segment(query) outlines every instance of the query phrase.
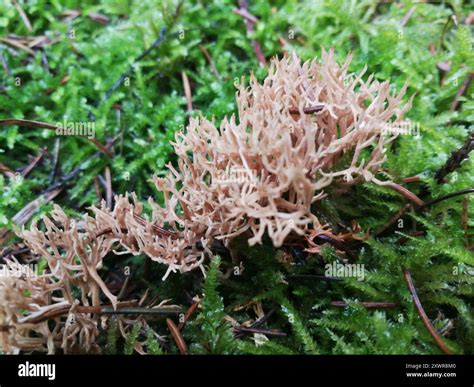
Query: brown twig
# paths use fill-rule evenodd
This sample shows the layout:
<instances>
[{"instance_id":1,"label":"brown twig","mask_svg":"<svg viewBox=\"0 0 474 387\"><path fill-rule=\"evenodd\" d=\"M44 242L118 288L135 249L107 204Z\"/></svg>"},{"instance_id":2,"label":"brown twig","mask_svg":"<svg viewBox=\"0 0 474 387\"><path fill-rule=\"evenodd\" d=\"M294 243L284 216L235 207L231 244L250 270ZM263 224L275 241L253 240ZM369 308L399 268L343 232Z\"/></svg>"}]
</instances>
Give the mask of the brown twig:
<instances>
[{"instance_id":1,"label":"brown twig","mask_svg":"<svg viewBox=\"0 0 474 387\"><path fill-rule=\"evenodd\" d=\"M435 179L438 184L441 184L444 180L445 177L456 169L460 167L462 162L469 157L469 153L474 149L474 131L470 132L461 148L458 149L452 152L450 156L442 168L441 168L436 172Z\"/></svg>"},{"instance_id":2,"label":"brown twig","mask_svg":"<svg viewBox=\"0 0 474 387\"><path fill-rule=\"evenodd\" d=\"M77 175L85 170L85 166L81 165L77 167L72 171L66 175L61 177L58 182L47 188L43 193L49 192L60 187L62 187L68 182L76 177ZM115 142L118 136L117 136L112 139L108 140L106 145L105 146L106 149L109 149ZM99 157L104 153L100 151L98 151L88 158L91 160Z\"/></svg>"},{"instance_id":3,"label":"brown twig","mask_svg":"<svg viewBox=\"0 0 474 387\"><path fill-rule=\"evenodd\" d=\"M201 51L204 55L209 63L210 67L211 65L211 70L218 80L221 80L221 76L217 69L213 60L207 48L202 45L199 46L199 47Z\"/></svg>"},{"instance_id":4,"label":"brown twig","mask_svg":"<svg viewBox=\"0 0 474 387\"><path fill-rule=\"evenodd\" d=\"M181 331L182 331L185 326L187 321L190 319L197 309L199 304L200 303L196 302L189 307L184 316L182 321L178 324L178 330Z\"/></svg>"},{"instance_id":5,"label":"brown twig","mask_svg":"<svg viewBox=\"0 0 474 387\"><path fill-rule=\"evenodd\" d=\"M173 231L168 230L162 227L157 225L151 224L151 227L154 232L159 235L169 237L173 237L173 238L177 237L176 233ZM136 214L132 214L137 222L144 226L146 225L146 220L140 216Z\"/></svg>"},{"instance_id":6,"label":"brown twig","mask_svg":"<svg viewBox=\"0 0 474 387\"><path fill-rule=\"evenodd\" d=\"M64 188L57 188L57 189L47 192L41 195L37 198L29 203L18 212L12 219L13 222L18 225L24 225L33 215L38 208L42 205L47 203L56 197Z\"/></svg>"},{"instance_id":7,"label":"brown twig","mask_svg":"<svg viewBox=\"0 0 474 387\"><path fill-rule=\"evenodd\" d=\"M473 24L474 22L474 12L471 12L466 18L464 22L467 25Z\"/></svg>"},{"instance_id":8,"label":"brown twig","mask_svg":"<svg viewBox=\"0 0 474 387\"><path fill-rule=\"evenodd\" d=\"M182 355L187 355L188 353L188 349L186 344L179 330L171 319L167 318L166 321L167 325L174 340L179 350Z\"/></svg>"},{"instance_id":9,"label":"brown twig","mask_svg":"<svg viewBox=\"0 0 474 387\"><path fill-rule=\"evenodd\" d=\"M33 56L35 56L35 51L21 43L13 39L8 38L4 38L0 37L0 41L1 41L13 47L24 50L25 51L29 54Z\"/></svg>"},{"instance_id":10,"label":"brown twig","mask_svg":"<svg viewBox=\"0 0 474 387\"><path fill-rule=\"evenodd\" d=\"M419 176L413 176L405 178L403 180L404 183L412 183L421 181L421 177Z\"/></svg>"},{"instance_id":11,"label":"brown twig","mask_svg":"<svg viewBox=\"0 0 474 387\"><path fill-rule=\"evenodd\" d=\"M51 73L51 68L50 68L48 59L44 49L42 48L39 49L39 50L41 54L41 60L43 67L46 71L46 72Z\"/></svg>"},{"instance_id":12,"label":"brown twig","mask_svg":"<svg viewBox=\"0 0 474 387\"><path fill-rule=\"evenodd\" d=\"M19 322L24 323L30 323L34 324L42 322L51 319L56 318L69 313L72 306L71 304L62 304L64 305L53 306L49 309L45 310L43 313L25 316L20 319ZM99 313L102 308L111 307L108 305L103 306L78 306L74 309L78 313L83 313L87 314L92 313ZM118 303L116 308L126 307L136 305L136 302L126 302L122 303Z\"/></svg>"},{"instance_id":13,"label":"brown twig","mask_svg":"<svg viewBox=\"0 0 474 387\"><path fill-rule=\"evenodd\" d=\"M79 166L71 172L64 176L56 183L41 192L40 196L36 199L28 204L13 217L12 220L19 225L25 224L34 213L39 206L48 202L56 197L64 188L67 182L68 182L74 178L85 169L83 166ZM0 229L0 244L4 243L11 233L8 229ZM93 159L101 156L102 152L98 151L88 159ZM107 143L106 148L110 147L115 142L116 138L114 138Z\"/></svg>"},{"instance_id":14,"label":"brown twig","mask_svg":"<svg viewBox=\"0 0 474 387\"><path fill-rule=\"evenodd\" d=\"M303 112L306 114L309 114L318 112L324 109L325 105L321 105L323 104L319 105L318 105L306 107L303 108ZM294 107L289 109L290 114L300 114L300 112L298 108L297 108Z\"/></svg>"},{"instance_id":15,"label":"brown twig","mask_svg":"<svg viewBox=\"0 0 474 387\"><path fill-rule=\"evenodd\" d=\"M268 336L284 337L288 335L287 334L283 332L276 330L268 330L257 328L248 327L240 326L234 326L234 330L240 333L253 334L262 334Z\"/></svg>"},{"instance_id":16,"label":"brown twig","mask_svg":"<svg viewBox=\"0 0 474 387\"><path fill-rule=\"evenodd\" d=\"M47 154L47 150L48 149L45 148L41 149L39 154L31 160L29 164L24 167L21 173L22 176L25 177L34 169L37 164L41 161L45 154Z\"/></svg>"},{"instance_id":17,"label":"brown twig","mask_svg":"<svg viewBox=\"0 0 474 387\"><path fill-rule=\"evenodd\" d=\"M10 325L9 325L4 324L0 325L0 332L7 332L12 329L14 329L14 326Z\"/></svg>"},{"instance_id":18,"label":"brown twig","mask_svg":"<svg viewBox=\"0 0 474 387\"><path fill-rule=\"evenodd\" d=\"M474 76L474 72L470 72L465 79L457 92L451 104L450 109L451 112L454 112L458 106L460 97L464 94L469 87L470 84Z\"/></svg>"},{"instance_id":19,"label":"brown twig","mask_svg":"<svg viewBox=\"0 0 474 387\"><path fill-rule=\"evenodd\" d=\"M274 308L273 308L266 314L260 318L255 321L250 327L255 328L256 328L261 326L268 321L270 317L274 314L276 309Z\"/></svg>"},{"instance_id":20,"label":"brown twig","mask_svg":"<svg viewBox=\"0 0 474 387\"><path fill-rule=\"evenodd\" d=\"M117 296L117 300L119 300L123 298L125 296L129 282L131 277L130 276L126 276L125 280L124 280L120 290Z\"/></svg>"},{"instance_id":21,"label":"brown twig","mask_svg":"<svg viewBox=\"0 0 474 387\"><path fill-rule=\"evenodd\" d=\"M61 79L60 84L62 86L68 83L70 79L70 75L66 75ZM57 89L53 88L49 88L46 92L47 95L50 95Z\"/></svg>"},{"instance_id":22,"label":"brown twig","mask_svg":"<svg viewBox=\"0 0 474 387\"><path fill-rule=\"evenodd\" d=\"M387 182L384 186L389 188L395 191L408 200L414 203L418 206L422 206L426 203L422 200L416 195L412 192L406 188L396 183L392 182Z\"/></svg>"},{"instance_id":23,"label":"brown twig","mask_svg":"<svg viewBox=\"0 0 474 387\"><path fill-rule=\"evenodd\" d=\"M256 17L249 13L248 10L244 9L234 9L233 12L238 15L242 17L248 21L255 24L259 21Z\"/></svg>"},{"instance_id":24,"label":"brown twig","mask_svg":"<svg viewBox=\"0 0 474 387\"><path fill-rule=\"evenodd\" d=\"M382 234L400 219L405 213L407 211L411 208L411 204L406 204L395 214L389 219L389 221L376 230L374 234L376 237L380 236Z\"/></svg>"},{"instance_id":25,"label":"brown twig","mask_svg":"<svg viewBox=\"0 0 474 387\"><path fill-rule=\"evenodd\" d=\"M61 13L61 17L65 18L63 20L68 22L76 18L81 15L81 12L77 10L67 10Z\"/></svg>"},{"instance_id":26,"label":"brown twig","mask_svg":"<svg viewBox=\"0 0 474 387\"><path fill-rule=\"evenodd\" d=\"M12 72L9 65L7 58L3 55L2 51L0 51L0 62L1 62L4 69L7 75L10 77L12 76Z\"/></svg>"},{"instance_id":27,"label":"brown twig","mask_svg":"<svg viewBox=\"0 0 474 387\"><path fill-rule=\"evenodd\" d=\"M100 188L100 184L97 176L94 176L94 185L97 197L99 202L101 202L102 198L102 196Z\"/></svg>"},{"instance_id":28,"label":"brown twig","mask_svg":"<svg viewBox=\"0 0 474 387\"><path fill-rule=\"evenodd\" d=\"M24 225L33 215L40 206L47 203L59 195L59 193L63 191L65 181L55 185L56 186L51 187L44 191L34 200L30 202L18 212L15 215L12 219L12 222L20 226ZM0 244L5 242L11 235L11 231L7 229L0 229Z\"/></svg>"},{"instance_id":29,"label":"brown twig","mask_svg":"<svg viewBox=\"0 0 474 387\"><path fill-rule=\"evenodd\" d=\"M440 51L442 47L444 40L446 34L451 24L456 24L456 20L454 15L450 14L452 15L448 15L446 22L444 24L443 29L441 33L440 38L437 45L438 45L438 51Z\"/></svg>"},{"instance_id":30,"label":"brown twig","mask_svg":"<svg viewBox=\"0 0 474 387\"><path fill-rule=\"evenodd\" d=\"M174 238L177 237L176 233L173 231L168 230L162 227L152 224L151 225L152 231L157 235L166 237L170 237ZM95 238L97 238L105 234L114 232L112 228L107 228L98 232L95 236ZM134 218L137 222L143 226L146 226L146 220L140 216L136 214L133 214ZM127 232L126 228L119 229L123 232Z\"/></svg>"},{"instance_id":31,"label":"brown twig","mask_svg":"<svg viewBox=\"0 0 474 387\"><path fill-rule=\"evenodd\" d=\"M415 305L419 315L428 331L435 341L438 346L444 353L448 354L452 354L452 351L448 348L439 335L436 331L428 317L425 312L417 294L416 289L413 282L411 274L407 269L404 273L405 279L407 283L408 288L412 296L413 301Z\"/></svg>"},{"instance_id":32,"label":"brown twig","mask_svg":"<svg viewBox=\"0 0 474 387\"><path fill-rule=\"evenodd\" d=\"M5 258L10 256L10 257L23 254L31 251L29 247L23 247L21 248L13 249L11 248L5 249L0 256L0 261L1 261Z\"/></svg>"},{"instance_id":33,"label":"brown twig","mask_svg":"<svg viewBox=\"0 0 474 387\"><path fill-rule=\"evenodd\" d=\"M107 16L97 13L92 12L87 15L91 20L103 25L107 25L110 21L110 20Z\"/></svg>"},{"instance_id":34,"label":"brown twig","mask_svg":"<svg viewBox=\"0 0 474 387\"><path fill-rule=\"evenodd\" d=\"M244 20L246 27L247 32L251 35L254 31L254 26L258 20L248 11L248 0L238 0L238 2L240 9L235 12L242 16ZM252 42L257 59L262 67L266 67L266 60L261 48L260 43L253 38Z\"/></svg>"},{"instance_id":35,"label":"brown twig","mask_svg":"<svg viewBox=\"0 0 474 387\"><path fill-rule=\"evenodd\" d=\"M78 313L90 314L109 315L127 314L128 315L149 315L153 316L158 315L166 315L183 313L181 308L152 308L134 307L138 303L135 301L128 301L126 302L118 303L116 308L110 305L102 306L78 306L73 310ZM49 310L42 314L24 317L19 321L22 323L38 323L64 315L69 313L72 306L68 304L55 309Z\"/></svg>"},{"instance_id":36,"label":"brown twig","mask_svg":"<svg viewBox=\"0 0 474 387\"><path fill-rule=\"evenodd\" d=\"M4 164L2 163L0 163L0 172L4 173L6 176L10 178L14 178L15 176L15 171L14 171Z\"/></svg>"},{"instance_id":37,"label":"brown twig","mask_svg":"<svg viewBox=\"0 0 474 387\"><path fill-rule=\"evenodd\" d=\"M274 314L276 309L274 308L273 308L266 314L260 318L258 319L247 328L253 329L251 328L257 328L261 326L268 321L270 317ZM234 337L237 339L242 337L253 332L245 331L240 330L240 332L236 333Z\"/></svg>"},{"instance_id":38,"label":"brown twig","mask_svg":"<svg viewBox=\"0 0 474 387\"><path fill-rule=\"evenodd\" d=\"M281 36L278 37L278 38L281 49L282 47L283 53L284 55L288 55L289 50L290 48L289 44L286 39L285 39Z\"/></svg>"},{"instance_id":39,"label":"brown twig","mask_svg":"<svg viewBox=\"0 0 474 387\"><path fill-rule=\"evenodd\" d=\"M187 110L190 114L193 110L192 95L189 80L185 72L186 71L182 71L182 78L184 91L187 102Z\"/></svg>"},{"instance_id":40,"label":"brown twig","mask_svg":"<svg viewBox=\"0 0 474 387\"><path fill-rule=\"evenodd\" d=\"M18 11L22 20L26 27L29 32L32 32L33 30L32 26L28 17L24 10L23 10L21 6L17 1L18 0L12 0L15 7Z\"/></svg>"},{"instance_id":41,"label":"brown twig","mask_svg":"<svg viewBox=\"0 0 474 387\"><path fill-rule=\"evenodd\" d=\"M106 204L107 208L112 209L113 206L112 181L110 168L107 166L105 169L105 173L106 193Z\"/></svg>"},{"instance_id":42,"label":"brown twig","mask_svg":"<svg viewBox=\"0 0 474 387\"><path fill-rule=\"evenodd\" d=\"M407 13L403 18L401 22L400 23L400 27L403 28L407 23L413 14L415 10L415 9L414 5Z\"/></svg>"},{"instance_id":43,"label":"brown twig","mask_svg":"<svg viewBox=\"0 0 474 387\"><path fill-rule=\"evenodd\" d=\"M113 307L108 307L106 308L102 308L94 313L103 314L120 314L143 315L178 315L183 312L183 308L150 308L146 307L144 308L140 307L132 308L127 308L113 309Z\"/></svg>"},{"instance_id":44,"label":"brown twig","mask_svg":"<svg viewBox=\"0 0 474 387\"><path fill-rule=\"evenodd\" d=\"M448 199L458 196L467 194L474 193L474 188L469 188L471 189L467 189L448 194L432 200L425 203L421 206L419 208L420 210Z\"/></svg>"}]
</instances>

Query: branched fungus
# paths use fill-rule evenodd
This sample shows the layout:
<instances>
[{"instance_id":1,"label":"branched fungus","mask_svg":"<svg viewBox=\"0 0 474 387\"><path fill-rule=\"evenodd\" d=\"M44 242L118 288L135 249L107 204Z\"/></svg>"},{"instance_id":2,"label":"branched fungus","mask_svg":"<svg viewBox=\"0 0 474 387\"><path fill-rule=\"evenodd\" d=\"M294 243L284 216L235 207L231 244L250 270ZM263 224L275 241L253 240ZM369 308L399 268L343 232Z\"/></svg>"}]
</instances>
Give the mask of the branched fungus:
<instances>
[{"instance_id":1,"label":"branched fungus","mask_svg":"<svg viewBox=\"0 0 474 387\"><path fill-rule=\"evenodd\" d=\"M351 77L348 72L351 56L341 65L337 64L331 51L323 52L321 61L315 60L301 64L296 56L272 61L267 78L261 83L252 75L248 87L240 86L237 95L238 115L223 119L219 127L205 118L192 119L186 131L178 134L173 145L178 159L176 166L170 165L167 177L154 179L157 189L164 194L164 204L160 205L150 198L151 217L143 216L141 203L134 194L117 197L112 211L103 205L91 209L93 216L85 215L80 225L56 206L50 218L45 217L41 229L36 225L19 233L33 252L47 260L47 270L35 277L0 277L0 299L1 349L7 352L42 350L53 352L58 347L67 352L79 345L86 351L98 351L95 341L100 323L99 315L80 308L101 306L105 303L117 307L117 299L100 277L100 270L107 253L145 255L158 262L168 265L167 277L170 272L203 269L204 259L213 257L212 244L220 239L225 245L238 236L245 237L250 245L261 243L264 235L278 248L290 238L300 238L310 252L319 252L319 245L313 241L319 235L326 235L337 240L340 236L312 212L312 204L326 196L330 188L351 185L363 182L386 183L376 176L385 160L385 147L394 137L383 134L386 125L400 121L412 102L401 104L405 88L397 95L392 95L388 81L380 83L371 76L364 82L365 68L359 75Z\"/></svg>"}]
</instances>

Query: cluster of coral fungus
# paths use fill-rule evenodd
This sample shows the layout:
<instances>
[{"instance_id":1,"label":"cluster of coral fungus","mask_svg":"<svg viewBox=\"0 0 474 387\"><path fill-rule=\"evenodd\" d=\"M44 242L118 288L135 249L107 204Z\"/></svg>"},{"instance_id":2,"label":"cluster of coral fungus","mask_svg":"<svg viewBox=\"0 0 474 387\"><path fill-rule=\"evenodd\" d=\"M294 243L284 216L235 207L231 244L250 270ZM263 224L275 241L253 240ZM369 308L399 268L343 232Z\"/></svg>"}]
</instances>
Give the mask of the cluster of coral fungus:
<instances>
[{"instance_id":1,"label":"cluster of coral fungus","mask_svg":"<svg viewBox=\"0 0 474 387\"><path fill-rule=\"evenodd\" d=\"M178 159L177 166L170 165L166 178L155 178L156 188L164 194L164 206L149 199L152 210L151 216L144 216L141 204L134 195L117 197L114 209L92 207L92 216L87 215L79 222L67 217L58 206L49 218L45 217L42 226L33 225L30 230L22 230L21 236L34 253L47 259L47 269L37 277L0 278L0 323L2 327L0 345L3 351L12 352L38 350L53 352L59 347L66 353L79 346L87 351L97 349L94 343L101 320L93 310L105 302L117 308L117 298L108 288L99 274L103 261L109 253L143 255L168 266L167 273L201 268L205 259L212 256L212 245L217 239L226 244L239 235L246 237L251 245L261 242L265 234L278 248L290 237L298 237L309 242L317 234L332 235L332 230L311 211L312 203L325 197L329 186L348 185L366 181L384 184L375 177L385 159L385 145L392 140L383 134L385 124L399 121L410 106L401 103L404 91L392 96L388 82L378 83L371 75L367 81L362 80L363 73L352 77L348 72L350 56L343 65L336 64L333 52L323 52L322 60L302 63L295 57L272 61L268 77L261 84L252 76L248 87L241 86L237 94L238 117L225 118L219 127L205 118L193 119L185 132L178 134L174 146ZM9 265L18 265L12 260Z\"/></svg>"}]
</instances>

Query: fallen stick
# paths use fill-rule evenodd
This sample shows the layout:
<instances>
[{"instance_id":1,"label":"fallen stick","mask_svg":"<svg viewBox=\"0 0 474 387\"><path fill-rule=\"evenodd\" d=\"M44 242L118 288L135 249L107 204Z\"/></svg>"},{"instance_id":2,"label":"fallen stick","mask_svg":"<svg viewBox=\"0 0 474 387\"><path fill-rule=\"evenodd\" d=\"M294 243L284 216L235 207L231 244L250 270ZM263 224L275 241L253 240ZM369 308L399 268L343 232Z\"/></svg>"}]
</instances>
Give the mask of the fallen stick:
<instances>
[{"instance_id":1,"label":"fallen stick","mask_svg":"<svg viewBox=\"0 0 474 387\"><path fill-rule=\"evenodd\" d=\"M174 340L179 350L182 355L187 355L188 353L188 349L186 344L179 330L171 319L167 318L166 321L167 325Z\"/></svg>"},{"instance_id":2,"label":"fallen stick","mask_svg":"<svg viewBox=\"0 0 474 387\"><path fill-rule=\"evenodd\" d=\"M419 315L428 331L435 341L438 346L444 353L449 354L453 354L451 350L448 348L439 335L436 331L428 317L425 312L417 294L410 272L407 269L404 273L405 279L409 290L412 296L412 299L414 303Z\"/></svg>"},{"instance_id":3,"label":"fallen stick","mask_svg":"<svg viewBox=\"0 0 474 387\"><path fill-rule=\"evenodd\" d=\"M248 11L248 0L237 0L240 8L234 11L236 13L243 17L245 24L247 32L251 35L254 31L254 26L258 20ZM257 59L261 66L264 67L266 66L266 60L261 48L260 43L253 38L252 43Z\"/></svg>"}]
</instances>

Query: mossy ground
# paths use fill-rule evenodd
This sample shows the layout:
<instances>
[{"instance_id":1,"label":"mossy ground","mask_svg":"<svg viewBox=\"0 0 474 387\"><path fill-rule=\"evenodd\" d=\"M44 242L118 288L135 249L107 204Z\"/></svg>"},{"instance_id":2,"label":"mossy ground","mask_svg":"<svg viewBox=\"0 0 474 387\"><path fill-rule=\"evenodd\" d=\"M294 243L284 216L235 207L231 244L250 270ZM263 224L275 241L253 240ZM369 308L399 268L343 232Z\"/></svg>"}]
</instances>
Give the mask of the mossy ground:
<instances>
[{"instance_id":1,"label":"mossy ground","mask_svg":"<svg viewBox=\"0 0 474 387\"><path fill-rule=\"evenodd\" d=\"M33 26L30 32L10 0L0 3L0 51L3 69L0 80L0 118L26 119L52 123L66 121L95 121L96 138L102 145L113 138L112 157L97 153L96 145L76 137L56 137L54 131L5 125L0 132L0 164L13 172L21 172L44 148L48 151L25 178L0 175L0 228L14 230L14 215L71 172L78 171L54 200L70 213L79 215L89 206L98 202L97 185L102 197L106 190L97 177L105 181L105 168L110 168L113 193L135 192L144 202L149 195L159 198L149 177L166 173L166 163L175 161L170 143L192 115L214 116L217 120L235 112L235 83L253 71L259 79L266 75L255 54L252 39L259 42L266 59L292 49L306 60L319 56L322 48L333 48L341 61L352 50L355 56L350 69L357 73L366 65L379 81L390 80L396 90L408 83L408 96L417 93L408 119L420 126L420 136L400 136L389 149L385 173L427 201L447 194L474 187L474 157L468 159L440 185L435 180L436 171L442 167L452 151L460 147L473 127L474 108L472 83L459 98L455 96L473 69L472 26L465 21L474 9L463 0L440 3L353 1L252 1L248 10L259 19L253 33L248 33L233 1L185 1L178 7L177 1L19 1ZM358 263L366 265L364 282L349 278L334 283L303 275L324 275L324 264L338 259L336 251L328 245L320 256L305 256L298 251L278 250L266 244L250 248L241 240L234 244L245 270L235 270L235 263L226 254L212 263L206 282L199 272L171 275L167 282L161 282L165 267L146 263L145 257L111 257L103 273L119 272L128 265L132 270L133 297L139 297L149 287L150 298L171 299L177 304L189 305L189 297L204 294L202 305L182 332L191 353L437 354L441 352L419 317L404 278L405 270L411 273L423 307L452 353L474 353L474 261L473 246L474 204L467 194L428 207L425 211L409 211L381 235L349 246L358 256ZM331 195L315 208L332 222L348 225L355 219L371 235L405 204L401 196L385 188L365 184L342 196ZM107 352L133 353L133 342L144 341L148 353L177 353L165 320L151 320L149 330L137 328L129 333L129 340L116 342L114 331L104 332L103 344ZM260 311L273 312L261 329L275 329L287 335L266 336L241 335L235 340L229 321L233 319L240 324L255 319ZM13 36L45 36L50 40L39 50L12 45ZM183 71L191 85L193 109L189 114L183 86ZM396 307L371 309L362 307L361 301L391 302ZM164 40L143 59L136 60L161 34ZM28 223L51 210L51 202L40 206ZM100 24L87 15L93 12L108 16L107 24ZM150 329L169 339L167 344L158 343L150 333ZM18 239L10 238L4 242L5 248L17 248ZM69 21L64 12L75 9L82 13ZM106 98L107 92L124 73L123 82ZM418 175L421 180L404 184L403 178ZM336 300L348 303L344 309L330 305ZM291 256L292 264L281 262ZM224 278L217 271L231 273ZM406 243L396 243L405 235Z\"/></svg>"}]
</instances>

